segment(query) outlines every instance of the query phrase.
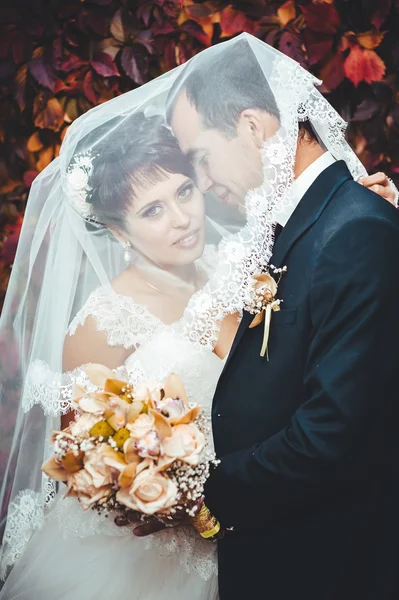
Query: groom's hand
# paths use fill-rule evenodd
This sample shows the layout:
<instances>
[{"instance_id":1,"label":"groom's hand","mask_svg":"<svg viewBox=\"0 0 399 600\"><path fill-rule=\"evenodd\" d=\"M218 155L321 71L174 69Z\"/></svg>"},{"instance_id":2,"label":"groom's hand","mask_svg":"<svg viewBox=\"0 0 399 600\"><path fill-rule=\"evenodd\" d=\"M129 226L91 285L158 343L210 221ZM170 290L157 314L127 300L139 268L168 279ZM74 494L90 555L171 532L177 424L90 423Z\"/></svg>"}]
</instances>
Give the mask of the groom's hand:
<instances>
[{"instance_id":1,"label":"groom's hand","mask_svg":"<svg viewBox=\"0 0 399 600\"><path fill-rule=\"evenodd\" d=\"M138 537L146 537L167 528L185 525L192 525L192 519L187 514L185 510L183 510L174 514L173 518L168 518L160 519L156 517L151 517L144 522L136 526L133 530L134 535Z\"/></svg>"},{"instance_id":2,"label":"groom's hand","mask_svg":"<svg viewBox=\"0 0 399 600\"><path fill-rule=\"evenodd\" d=\"M133 530L133 534L138 537L145 537L151 535L160 531L166 528L166 525L162 522L155 518L153 518L137 526Z\"/></svg>"},{"instance_id":3,"label":"groom's hand","mask_svg":"<svg viewBox=\"0 0 399 600\"><path fill-rule=\"evenodd\" d=\"M359 181L362 185L373 191L389 202L395 206L397 206L397 193L394 188L391 184L387 176L381 172L376 173L376 174L362 178Z\"/></svg>"}]
</instances>

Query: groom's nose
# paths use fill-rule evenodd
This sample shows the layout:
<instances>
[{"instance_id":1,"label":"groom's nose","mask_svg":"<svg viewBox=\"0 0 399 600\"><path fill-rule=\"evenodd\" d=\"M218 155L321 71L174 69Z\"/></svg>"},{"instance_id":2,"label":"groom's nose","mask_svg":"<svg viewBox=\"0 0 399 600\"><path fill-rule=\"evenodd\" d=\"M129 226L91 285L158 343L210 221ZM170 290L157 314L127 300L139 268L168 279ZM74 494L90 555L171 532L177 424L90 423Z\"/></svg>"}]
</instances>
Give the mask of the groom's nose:
<instances>
[{"instance_id":1,"label":"groom's nose","mask_svg":"<svg viewBox=\"0 0 399 600\"><path fill-rule=\"evenodd\" d=\"M205 170L206 169L198 168L196 170L197 185L202 194L209 192L212 187L213 183L213 182L208 175Z\"/></svg>"}]
</instances>

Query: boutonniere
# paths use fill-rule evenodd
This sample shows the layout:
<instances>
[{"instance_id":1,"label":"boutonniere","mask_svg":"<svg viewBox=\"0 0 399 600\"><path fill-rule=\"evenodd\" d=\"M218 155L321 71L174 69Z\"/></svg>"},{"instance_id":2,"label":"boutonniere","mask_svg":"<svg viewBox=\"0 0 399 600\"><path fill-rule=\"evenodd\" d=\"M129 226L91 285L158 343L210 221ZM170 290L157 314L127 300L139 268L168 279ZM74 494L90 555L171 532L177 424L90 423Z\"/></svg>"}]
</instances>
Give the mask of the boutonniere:
<instances>
[{"instance_id":1,"label":"boutonniere","mask_svg":"<svg viewBox=\"0 0 399 600\"><path fill-rule=\"evenodd\" d=\"M267 350L272 312L279 311L281 300L276 298L279 284L283 275L287 270L286 266L278 269L271 264L267 272L262 274L251 276L254 281L252 302L247 311L255 315L255 316L248 328L253 328L264 322L264 332L260 356L269 358ZM278 275L276 280L270 274L270 269L274 275Z\"/></svg>"}]
</instances>

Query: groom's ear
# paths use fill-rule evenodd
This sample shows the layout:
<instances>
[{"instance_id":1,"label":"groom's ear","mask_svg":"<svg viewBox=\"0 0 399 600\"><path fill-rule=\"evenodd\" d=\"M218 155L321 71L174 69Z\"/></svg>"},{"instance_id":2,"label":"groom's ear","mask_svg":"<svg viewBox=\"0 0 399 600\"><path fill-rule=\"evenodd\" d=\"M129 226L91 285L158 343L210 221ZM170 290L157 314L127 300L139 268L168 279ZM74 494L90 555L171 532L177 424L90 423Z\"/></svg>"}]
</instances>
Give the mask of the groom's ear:
<instances>
[{"instance_id":1,"label":"groom's ear","mask_svg":"<svg viewBox=\"0 0 399 600\"><path fill-rule=\"evenodd\" d=\"M251 140L258 149L260 149L265 141L267 139L276 133L278 129L278 122L276 118L262 110L249 108L244 110L241 112L237 128L239 134L243 134L247 139Z\"/></svg>"}]
</instances>

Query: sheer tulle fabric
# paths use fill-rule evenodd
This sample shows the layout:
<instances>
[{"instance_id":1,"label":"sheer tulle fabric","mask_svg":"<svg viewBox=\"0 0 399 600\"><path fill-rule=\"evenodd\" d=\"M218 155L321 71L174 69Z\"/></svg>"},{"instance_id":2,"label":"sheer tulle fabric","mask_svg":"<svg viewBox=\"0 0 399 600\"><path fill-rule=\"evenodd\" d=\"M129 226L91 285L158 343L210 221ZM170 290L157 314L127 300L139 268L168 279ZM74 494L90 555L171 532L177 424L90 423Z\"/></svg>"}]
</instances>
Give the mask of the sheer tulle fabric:
<instances>
[{"instance_id":1,"label":"sheer tulle fabric","mask_svg":"<svg viewBox=\"0 0 399 600\"><path fill-rule=\"evenodd\" d=\"M14 268L0 324L1 362L1 414L10 416L1 423L2 452L8 457L1 493L3 540L0 569L3 578L18 559L2 598L29 597L29 570L38 575L40 598L77 596L91 599L100 588L104 596L105 572L112 592L114 577L124 579L119 585L133 598L213 598L215 581L199 584L198 597L173 556L154 566L157 549L145 551L137 540L91 536L83 542L58 540L56 523L51 518L57 488L39 470L51 453L50 432L59 427L61 415L69 410L68 391L80 371L64 374L63 353L65 337L92 316L99 331L104 332L110 347L118 346L130 351L132 376L138 381L157 377L166 366L179 371L192 396L210 411L210 402L224 363L212 354L224 316L241 312L249 297L252 275L266 267L271 254L274 226L279 210L292 202L289 191L292 183L299 122L309 119L322 144L338 159L344 159L356 180L366 172L344 139L345 123L315 88L320 82L293 61L253 37L245 34L205 51L182 66L133 91L89 111L70 126L57 159L39 175L32 186ZM170 129L170 112L188 81L208 67L216 70L222 59L234 64L237 54L250 57L257 69L252 85L268 90L279 126L261 147L260 158L261 184L248 188L238 204L225 206L211 189L199 192L196 170L178 148ZM127 196L113 174L123 168L127 156L132 162L131 172L122 171L120 176L150 199L154 186L181 185L181 177L192 180L191 196L180 188L173 191L173 202L155 198L162 210L153 217L168 218L169 228L177 240L163 246L169 230L148 241L143 232L154 233L154 221L143 204L137 213L129 213L139 194L135 194L131 205L120 208ZM132 237L131 260L138 273L129 295L115 293L113 281L126 270L126 248L114 234L121 224L114 219L117 214L138 224ZM214 108L230 104L231 98L224 97L223 68ZM153 286L162 292L155 304L144 300L143 287ZM146 595L131 595L137 571L148 588ZM165 296L177 304L186 298L180 314L167 314ZM249 73L237 71L237 88L245 102L246 86L239 84ZM115 206L106 198L107 187L115 191ZM153 156L165 149L167 143L170 149L157 163ZM154 586L154 571L159 577L159 589ZM201 378L189 379L192 372L201 373ZM188 272L195 275L194 282L186 278ZM204 392L203 379L209 381ZM196 125L186 121L186 128Z\"/></svg>"}]
</instances>

